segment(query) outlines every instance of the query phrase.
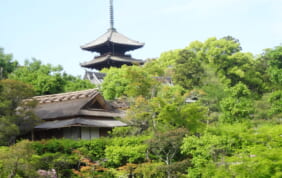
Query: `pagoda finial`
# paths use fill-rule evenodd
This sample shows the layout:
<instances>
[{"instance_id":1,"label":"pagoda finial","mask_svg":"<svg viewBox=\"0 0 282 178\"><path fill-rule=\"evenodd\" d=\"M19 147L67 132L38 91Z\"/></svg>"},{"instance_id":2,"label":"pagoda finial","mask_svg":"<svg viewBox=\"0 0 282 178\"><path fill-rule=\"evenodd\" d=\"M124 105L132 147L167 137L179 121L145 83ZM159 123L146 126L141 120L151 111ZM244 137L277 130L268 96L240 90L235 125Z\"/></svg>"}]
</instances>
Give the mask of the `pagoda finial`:
<instances>
[{"instance_id":1,"label":"pagoda finial","mask_svg":"<svg viewBox=\"0 0 282 178\"><path fill-rule=\"evenodd\" d=\"M114 29L114 20L113 7L113 0L110 0L110 29Z\"/></svg>"}]
</instances>

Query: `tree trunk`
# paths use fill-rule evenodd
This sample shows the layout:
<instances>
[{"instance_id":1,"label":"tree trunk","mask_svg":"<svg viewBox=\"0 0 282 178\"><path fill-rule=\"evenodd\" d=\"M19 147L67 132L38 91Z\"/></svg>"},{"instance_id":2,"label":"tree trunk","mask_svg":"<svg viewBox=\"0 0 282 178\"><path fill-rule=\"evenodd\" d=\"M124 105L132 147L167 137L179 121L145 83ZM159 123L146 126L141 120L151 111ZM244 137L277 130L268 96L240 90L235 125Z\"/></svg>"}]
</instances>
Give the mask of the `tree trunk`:
<instances>
[{"instance_id":1,"label":"tree trunk","mask_svg":"<svg viewBox=\"0 0 282 178\"><path fill-rule=\"evenodd\" d=\"M171 178L171 173L169 165L170 165L169 154L167 154L166 157L166 161L165 161L167 165L168 166L166 171L167 173L167 178Z\"/></svg>"}]
</instances>

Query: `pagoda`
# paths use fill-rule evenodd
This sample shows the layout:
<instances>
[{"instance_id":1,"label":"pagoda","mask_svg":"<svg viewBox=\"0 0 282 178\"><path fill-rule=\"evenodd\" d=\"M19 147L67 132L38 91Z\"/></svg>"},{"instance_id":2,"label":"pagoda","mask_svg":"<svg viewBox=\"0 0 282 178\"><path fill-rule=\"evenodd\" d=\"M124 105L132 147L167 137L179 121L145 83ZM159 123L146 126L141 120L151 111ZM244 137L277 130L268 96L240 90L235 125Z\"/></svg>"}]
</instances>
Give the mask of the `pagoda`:
<instances>
[{"instance_id":1,"label":"pagoda","mask_svg":"<svg viewBox=\"0 0 282 178\"><path fill-rule=\"evenodd\" d=\"M120 33L114 28L113 7L113 0L110 0L110 27L107 32L102 35L95 40L81 46L81 49L93 52L99 53L99 55L94 57L92 60L79 64L83 67L93 69L100 70L104 68L116 67L120 67L125 64L126 65L133 65L135 64L140 65L144 63L142 60L132 58L131 55L126 54L126 52L140 48L144 46L144 44L134 40L130 39L124 35Z\"/></svg>"}]
</instances>

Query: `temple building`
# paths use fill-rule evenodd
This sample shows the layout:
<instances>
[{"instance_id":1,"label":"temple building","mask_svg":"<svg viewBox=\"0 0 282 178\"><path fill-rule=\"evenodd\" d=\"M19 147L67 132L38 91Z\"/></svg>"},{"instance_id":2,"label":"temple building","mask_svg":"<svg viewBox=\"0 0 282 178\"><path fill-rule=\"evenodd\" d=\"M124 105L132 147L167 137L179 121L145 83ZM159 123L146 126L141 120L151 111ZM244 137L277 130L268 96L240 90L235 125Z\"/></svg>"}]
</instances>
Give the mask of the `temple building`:
<instances>
[{"instance_id":1,"label":"temple building","mask_svg":"<svg viewBox=\"0 0 282 178\"><path fill-rule=\"evenodd\" d=\"M139 64L143 64L142 60L135 59L130 56L132 55L127 55L126 52L128 51L137 49L142 47L144 44L130 39L123 35L117 32L115 28L110 28L107 32L97 39L93 41L82 46L80 47L84 50L86 50L99 53L99 55L94 57L94 59L90 61L82 63L81 66L87 68L100 70L104 68L115 67L120 67L125 64L128 65Z\"/></svg>"},{"instance_id":2,"label":"temple building","mask_svg":"<svg viewBox=\"0 0 282 178\"><path fill-rule=\"evenodd\" d=\"M120 33L114 28L113 7L113 0L110 0L110 27L107 32L102 35L95 40L81 46L81 49L92 52L99 53L91 60L80 64L81 66L89 69L100 70L104 68L116 67L120 67L123 65L141 65L144 63L142 60L131 57L127 52L143 47L145 44L131 39ZM97 76L97 72L92 72L86 71L84 78L87 79L94 79L90 81L95 84L100 84L96 83L96 79L101 78L101 75Z\"/></svg>"},{"instance_id":3,"label":"temple building","mask_svg":"<svg viewBox=\"0 0 282 178\"><path fill-rule=\"evenodd\" d=\"M91 89L79 91L48 95L38 96L31 98L39 102L33 112L43 121L33 129L33 139L37 140L41 139L56 138L85 139L89 139L98 138L103 136L107 136L108 132L112 130L115 127L126 126L126 124L116 119L124 116L124 112L121 108L126 107L116 101L111 101L113 102L106 101L97 89Z\"/></svg>"}]
</instances>

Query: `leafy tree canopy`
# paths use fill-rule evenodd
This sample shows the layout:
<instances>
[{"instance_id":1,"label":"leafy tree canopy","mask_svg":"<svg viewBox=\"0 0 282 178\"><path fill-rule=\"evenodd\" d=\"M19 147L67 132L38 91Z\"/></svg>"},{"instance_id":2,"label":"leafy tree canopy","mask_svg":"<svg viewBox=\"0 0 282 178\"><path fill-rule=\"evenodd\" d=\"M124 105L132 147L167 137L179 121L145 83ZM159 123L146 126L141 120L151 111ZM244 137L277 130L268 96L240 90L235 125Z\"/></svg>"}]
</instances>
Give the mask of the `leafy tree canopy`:
<instances>
[{"instance_id":1,"label":"leafy tree canopy","mask_svg":"<svg viewBox=\"0 0 282 178\"><path fill-rule=\"evenodd\" d=\"M53 66L50 64L42 64L41 60L33 59L30 61L25 61L25 66L19 67L12 73L9 76L10 79L17 80L30 84L34 89L37 95L52 94L68 91L72 91L84 89L93 88L94 86L88 81L83 81L77 77L74 77L63 73L63 68L60 66Z\"/></svg>"},{"instance_id":2,"label":"leafy tree canopy","mask_svg":"<svg viewBox=\"0 0 282 178\"><path fill-rule=\"evenodd\" d=\"M162 53L158 59L149 59L144 66L123 66L119 69L111 68L104 71L107 75L102 86L103 95L108 99L114 99L125 96L121 98L130 104L123 121L129 126L115 128L109 138L101 138L89 141L57 140L35 142L34 147L37 152L28 163L36 162L35 169L50 169L55 168L59 176L67 177L76 176L85 177L89 176L120 177L224 177L282 177L280 152L282 144L281 109L282 105L281 70L282 66L281 57L281 46L266 50L260 57L242 51L239 41L231 36L227 36L219 39L211 38L203 42L195 41L185 48ZM32 125L28 121L31 117L25 108L31 108L32 104L25 106L18 103L25 94L13 89L28 87L20 85L14 85L6 83L0 86L0 128L1 144L8 144L12 142L14 137L28 130L27 125ZM45 93L68 91L88 87L88 84L76 78L62 73L62 68L45 65L36 60L17 69L26 74L21 77L21 72L17 73L16 78L35 78L37 82L44 90L45 83L48 89L38 92ZM14 163L14 158L2 157L0 147L0 157L8 163ZM0 171L7 170L0 161ZM3 153L14 152L5 148ZM40 77L29 75L33 71ZM23 117L25 122L20 122Z\"/></svg>"},{"instance_id":3,"label":"leafy tree canopy","mask_svg":"<svg viewBox=\"0 0 282 178\"><path fill-rule=\"evenodd\" d=\"M282 46L278 46L272 49L266 49L264 54L263 55L263 59L266 60L269 67L267 70L270 77L270 79L275 85L276 83L276 87L281 88L282 82Z\"/></svg>"},{"instance_id":4,"label":"leafy tree canopy","mask_svg":"<svg viewBox=\"0 0 282 178\"><path fill-rule=\"evenodd\" d=\"M247 119L251 119L254 112L253 104L253 100L249 97L251 97L251 93L247 86L242 83L239 83L233 87L226 89L229 94L229 95L223 99L220 103L222 110L225 123L226 122L230 122L243 121Z\"/></svg>"},{"instance_id":5,"label":"leafy tree canopy","mask_svg":"<svg viewBox=\"0 0 282 178\"><path fill-rule=\"evenodd\" d=\"M101 91L102 89L103 94L106 99L114 99L123 96L133 97L140 96L148 97L152 94L150 93L155 81L142 67L138 66L128 66L124 65L120 68L115 68L113 67L109 69L105 69L103 72L107 74L103 81Z\"/></svg>"},{"instance_id":6,"label":"leafy tree canopy","mask_svg":"<svg viewBox=\"0 0 282 178\"><path fill-rule=\"evenodd\" d=\"M32 161L32 156L35 152L32 148L31 143L30 141L24 140L14 145L7 149L0 149L0 176L3 177L11 177L9 178L18 177L35 177L37 176L34 164Z\"/></svg>"},{"instance_id":7,"label":"leafy tree canopy","mask_svg":"<svg viewBox=\"0 0 282 178\"><path fill-rule=\"evenodd\" d=\"M2 48L0 48L0 79L4 79L7 78L9 73L13 72L18 66L18 62L17 61L13 61L13 58L11 54L6 54L4 53L4 49Z\"/></svg>"},{"instance_id":8,"label":"leafy tree canopy","mask_svg":"<svg viewBox=\"0 0 282 178\"><path fill-rule=\"evenodd\" d=\"M180 147L182 143L183 137L188 133L187 129L182 128L178 128L178 129L171 130L166 132L159 132L155 133L153 137L148 141L149 145L149 151L156 157L161 161L165 163L169 167L165 167L168 177L170 177L173 171L172 167L170 167L173 162L175 162L183 160L183 158L180 152Z\"/></svg>"},{"instance_id":9,"label":"leafy tree canopy","mask_svg":"<svg viewBox=\"0 0 282 178\"><path fill-rule=\"evenodd\" d=\"M173 68L173 75L172 75L174 83L179 85L186 89L193 89L193 88L201 85L201 80L204 74L204 71L199 60L197 60L196 55L195 53L185 50L183 50L178 53L179 55L175 62L175 64Z\"/></svg>"},{"instance_id":10,"label":"leafy tree canopy","mask_svg":"<svg viewBox=\"0 0 282 178\"><path fill-rule=\"evenodd\" d=\"M49 64L45 65L40 61L35 59L32 59L32 61L25 61L25 65L16 69L13 73L9 75L9 78L14 80L18 80L29 84L32 85L37 94L41 95L44 94L51 94L56 93L63 92L64 81L61 75L62 67L60 66L55 66L55 67Z\"/></svg>"},{"instance_id":11,"label":"leafy tree canopy","mask_svg":"<svg viewBox=\"0 0 282 178\"><path fill-rule=\"evenodd\" d=\"M31 112L31 108L35 107L35 102L30 101L23 102L23 100L29 98L34 95L34 92L30 86L21 82L17 81L10 80L1 80L0 83L0 118L1 122L0 123L0 136L1 140L0 145L6 145L14 142L16 136L27 133L29 131L34 127L37 122L37 117Z\"/></svg>"}]
</instances>

